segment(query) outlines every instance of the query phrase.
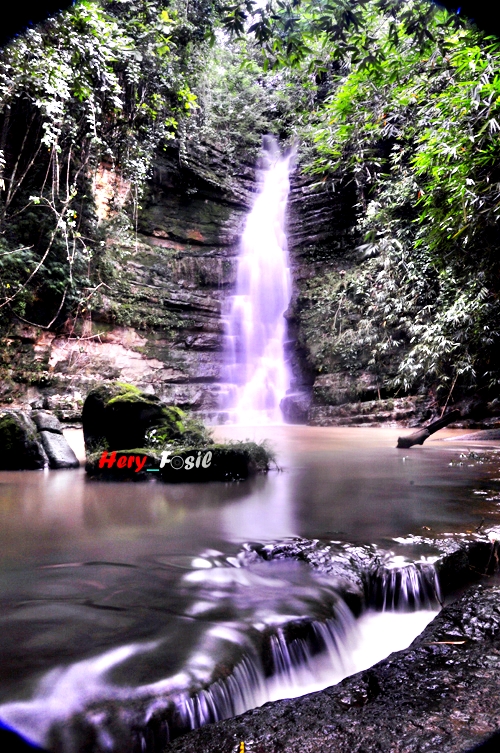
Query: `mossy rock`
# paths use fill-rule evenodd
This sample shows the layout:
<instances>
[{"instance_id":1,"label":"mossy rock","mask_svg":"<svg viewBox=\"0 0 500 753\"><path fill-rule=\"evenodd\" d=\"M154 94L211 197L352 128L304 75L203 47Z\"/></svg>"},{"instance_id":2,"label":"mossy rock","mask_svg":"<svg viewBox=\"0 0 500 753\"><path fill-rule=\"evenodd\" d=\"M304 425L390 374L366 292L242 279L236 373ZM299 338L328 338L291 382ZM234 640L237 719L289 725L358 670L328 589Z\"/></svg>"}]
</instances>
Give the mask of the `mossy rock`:
<instances>
[{"instance_id":1,"label":"mossy rock","mask_svg":"<svg viewBox=\"0 0 500 753\"><path fill-rule=\"evenodd\" d=\"M102 384L92 390L88 395L83 406L82 417L85 444L87 453L91 453L101 449L126 450L139 447L159 447L169 442L176 442L180 444L205 444L211 441L202 425L191 419L178 407L165 405L156 396L144 392L132 385L117 382L110 384Z\"/></svg>"},{"instance_id":2,"label":"mossy rock","mask_svg":"<svg viewBox=\"0 0 500 753\"><path fill-rule=\"evenodd\" d=\"M100 448L127 449L144 446L146 430L159 423L163 417L163 406L156 396L147 394L132 385L117 382L110 384L102 384L90 391L85 401L82 412L82 420L86 452L92 452Z\"/></svg>"},{"instance_id":3,"label":"mossy rock","mask_svg":"<svg viewBox=\"0 0 500 753\"><path fill-rule=\"evenodd\" d=\"M155 478L172 483L195 481L231 481L244 479L253 473L267 471L274 460L273 452L265 443L237 442L226 444L214 444L207 429L197 420L188 416L179 407L163 404L156 396L145 393L133 386L118 382L113 384L103 384L93 389L86 398L82 414L84 436L87 454L86 472L91 477L115 481L148 479ZM182 459L177 468L168 463L159 468L163 451ZM104 462L98 467L104 451L107 459L114 455L113 463ZM138 461L130 460L130 468L127 460L133 456L141 457Z\"/></svg>"},{"instance_id":4,"label":"mossy rock","mask_svg":"<svg viewBox=\"0 0 500 753\"><path fill-rule=\"evenodd\" d=\"M20 411L12 410L2 410L0 414L0 446L1 450L0 457L0 470L30 470L43 469L47 464L47 457L39 440L36 427L29 417Z\"/></svg>"}]
</instances>

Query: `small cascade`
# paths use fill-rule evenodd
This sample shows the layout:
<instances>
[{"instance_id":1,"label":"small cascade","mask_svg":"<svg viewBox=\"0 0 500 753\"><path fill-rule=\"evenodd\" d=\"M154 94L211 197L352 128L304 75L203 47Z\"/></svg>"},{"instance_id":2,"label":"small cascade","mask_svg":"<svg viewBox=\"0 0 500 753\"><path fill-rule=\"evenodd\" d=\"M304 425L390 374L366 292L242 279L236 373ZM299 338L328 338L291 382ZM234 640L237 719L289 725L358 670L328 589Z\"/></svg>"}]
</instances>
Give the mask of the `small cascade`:
<instances>
[{"instance_id":1,"label":"small cascade","mask_svg":"<svg viewBox=\"0 0 500 753\"><path fill-rule=\"evenodd\" d=\"M210 631L199 651L192 656L181 673L149 685L125 687L114 684L108 675L124 661L159 647L152 644L123 646L98 657L55 670L44 677L31 700L11 702L0 706L0 717L32 741L63 753L74 753L91 739L94 752L136 750L142 753L156 753L169 741L203 725L232 717L270 701L318 690L339 681L357 669L348 658L357 643L356 619L339 596L332 616L324 621L302 619L282 624L262 626L260 631L251 631L252 637L239 635L231 625ZM228 654L241 654L234 665L228 663L223 670L212 662L218 646L212 641L217 632L226 644ZM210 683L208 675L222 675ZM227 643L230 635L235 642Z\"/></svg>"},{"instance_id":2,"label":"small cascade","mask_svg":"<svg viewBox=\"0 0 500 753\"><path fill-rule=\"evenodd\" d=\"M282 423L282 417L279 405L290 385L290 377L284 354L285 324L284 314L291 298L291 286L285 230L285 212L289 188L289 174L292 155L280 156L276 142L268 137L264 158L267 164L261 188L246 222L241 241L237 270L236 294L230 299L227 317L224 360L228 389L223 399L223 407L229 414L231 422L243 424Z\"/></svg>"},{"instance_id":3,"label":"small cascade","mask_svg":"<svg viewBox=\"0 0 500 753\"><path fill-rule=\"evenodd\" d=\"M174 737L184 732L198 728L206 724L230 718L240 714L265 702L265 683L261 664L255 656L245 656L240 663L235 666L229 676L225 680L220 679L192 695L184 694L175 699L175 712L171 717L170 723Z\"/></svg>"},{"instance_id":4,"label":"small cascade","mask_svg":"<svg viewBox=\"0 0 500 753\"><path fill-rule=\"evenodd\" d=\"M353 668L349 653L358 640L358 631L356 621L343 601L338 603L336 617L321 621L317 620L300 625L281 627L270 638L271 660L271 675L268 685L273 700L298 694L301 688L314 688L328 679L329 684L341 681Z\"/></svg>"},{"instance_id":5,"label":"small cascade","mask_svg":"<svg viewBox=\"0 0 500 753\"><path fill-rule=\"evenodd\" d=\"M246 546L241 557L229 558L214 551L193 561L199 566L182 577L185 590L196 595L189 612L199 620L205 608L210 616L213 608L228 610L229 603L238 604L238 620L230 610L220 622L209 617L192 652L174 674L159 677L149 684L118 684L116 672L123 664L161 667L163 638L149 643L128 644L68 666L55 668L42 678L31 699L14 701L0 705L0 718L33 741L59 753L73 753L89 745L95 753L129 750L134 753L159 753L170 740L206 724L233 717L270 701L299 696L328 687L409 645L437 612L441 597L436 572L431 563L392 562L364 572L366 610L356 618L344 599L337 576L315 573L313 569L291 560L247 564L246 556L254 550ZM283 588L284 583L294 584L294 588Z\"/></svg>"},{"instance_id":6,"label":"small cascade","mask_svg":"<svg viewBox=\"0 0 500 753\"><path fill-rule=\"evenodd\" d=\"M437 574L434 565L423 562L399 564L395 562L390 566L381 566L369 573L367 589L367 602L369 606L380 611L396 611L409 612L428 609L434 609L443 604Z\"/></svg>"},{"instance_id":7,"label":"small cascade","mask_svg":"<svg viewBox=\"0 0 500 753\"><path fill-rule=\"evenodd\" d=\"M280 626L268 632L262 643L261 653L253 652L247 653L226 678L220 679L195 693L178 695L174 701L175 710L169 711L171 738L204 725L232 717L266 702L304 694L339 681L356 669L349 659L350 652L357 642L357 628L355 618L342 600L338 601L335 616L324 621L302 621Z\"/></svg>"}]
</instances>

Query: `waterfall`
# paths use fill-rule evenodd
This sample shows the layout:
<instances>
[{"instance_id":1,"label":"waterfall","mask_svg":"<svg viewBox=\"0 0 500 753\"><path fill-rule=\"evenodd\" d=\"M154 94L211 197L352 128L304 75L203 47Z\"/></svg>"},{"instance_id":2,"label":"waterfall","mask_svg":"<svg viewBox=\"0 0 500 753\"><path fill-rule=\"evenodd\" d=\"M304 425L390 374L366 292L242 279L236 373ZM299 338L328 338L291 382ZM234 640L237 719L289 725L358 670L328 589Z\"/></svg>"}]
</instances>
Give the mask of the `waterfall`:
<instances>
[{"instance_id":1,"label":"waterfall","mask_svg":"<svg viewBox=\"0 0 500 753\"><path fill-rule=\"evenodd\" d=\"M438 577L434 566L429 563L405 563L401 565L397 561L390 566L381 566L370 573L367 592L367 603L379 611L413 611L425 609L433 609L442 603Z\"/></svg>"},{"instance_id":2,"label":"waterfall","mask_svg":"<svg viewBox=\"0 0 500 753\"><path fill-rule=\"evenodd\" d=\"M261 187L245 225L241 241L237 269L236 293L229 301L229 311L227 316L224 359L226 379L230 385L223 406L228 412L233 423L252 424L281 423L282 417L279 405L290 384L290 377L284 354L285 322L284 315L291 297L291 286L285 230L285 213L289 187L289 177L292 154L280 156L275 140L267 139L264 157L266 165Z\"/></svg>"}]
</instances>

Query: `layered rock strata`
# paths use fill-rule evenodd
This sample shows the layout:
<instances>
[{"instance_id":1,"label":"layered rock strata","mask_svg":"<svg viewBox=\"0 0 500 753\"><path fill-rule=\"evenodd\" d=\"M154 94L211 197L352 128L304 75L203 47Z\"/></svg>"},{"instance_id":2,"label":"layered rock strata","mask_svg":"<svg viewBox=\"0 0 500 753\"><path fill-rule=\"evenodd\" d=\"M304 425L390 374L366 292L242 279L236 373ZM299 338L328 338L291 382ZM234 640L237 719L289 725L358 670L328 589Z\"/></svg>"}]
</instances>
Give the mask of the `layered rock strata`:
<instances>
[{"instance_id":1,"label":"layered rock strata","mask_svg":"<svg viewBox=\"0 0 500 753\"><path fill-rule=\"evenodd\" d=\"M99 303L84 321L69 321L58 332L48 332L14 322L2 342L1 355L3 378L1 399L8 402L29 401L34 407L54 410L63 421L79 420L84 395L99 381L118 379L135 384L154 393L167 402L204 413L217 412L219 405L223 336L222 310L224 301L235 279L235 263L242 226L256 190L255 165L242 161L236 164L214 146L199 144L180 151L174 146L157 158L151 182L138 221L137 235L123 234L111 217L105 255L106 281L99 290Z\"/></svg>"}]
</instances>

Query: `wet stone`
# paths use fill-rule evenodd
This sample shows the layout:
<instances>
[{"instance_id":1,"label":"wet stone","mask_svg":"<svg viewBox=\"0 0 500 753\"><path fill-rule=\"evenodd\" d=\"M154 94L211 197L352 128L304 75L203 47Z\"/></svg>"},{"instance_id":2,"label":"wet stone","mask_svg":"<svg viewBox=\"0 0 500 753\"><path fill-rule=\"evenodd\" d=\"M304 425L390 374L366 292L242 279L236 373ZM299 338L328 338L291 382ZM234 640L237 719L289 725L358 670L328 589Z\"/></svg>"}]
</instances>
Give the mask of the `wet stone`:
<instances>
[{"instance_id":1,"label":"wet stone","mask_svg":"<svg viewBox=\"0 0 500 753\"><path fill-rule=\"evenodd\" d=\"M48 411L39 410L32 412L31 417L39 432L44 431L49 431L58 434L63 434L62 426L58 418Z\"/></svg>"},{"instance_id":2,"label":"wet stone","mask_svg":"<svg viewBox=\"0 0 500 753\"><path fill-rule=\"evenodd\" d=\"M22 470L27 469L31 470L44 468L47 464L47 459L37 433L36 425L24 412L16 410L2 410L0 414L0 446L2 450L0 454L0 470Z\"/></svg>"},{"instance_id":3,"label":"wet stone","mask_svg":"<svg viewBox=\"0 0 500 753\"><path fill-rule=\"evenodd\" d=\"M252 749L262 753L337 753L344 750L368 753L386 751L458 753L472 749L497 730L500 713L499 678L496 667L484 669L485 659L500 656L500 586L475 586L455 602L444 608L408 649L393 654L370 669L345 680L331 688L299 698L271 703L230 720L211 725L178 739L164 748L164 753L191 753L198 750L208 753L237 753L239 741L252 740Z\"/></svg>"},{"instance_id":4,"label":"wet stone","mask_svg":"<svg viewBox=\"0 0 500 753\"><path fill-rule=\"evenodd\" d=\"M49 467L52 469L67 469L78 468L80 464L75 454L69 445L65 437L61 434L57 434L51 431L41 431L39 434L41 440L49 461Z\"/></svg>"}]
</instances>

